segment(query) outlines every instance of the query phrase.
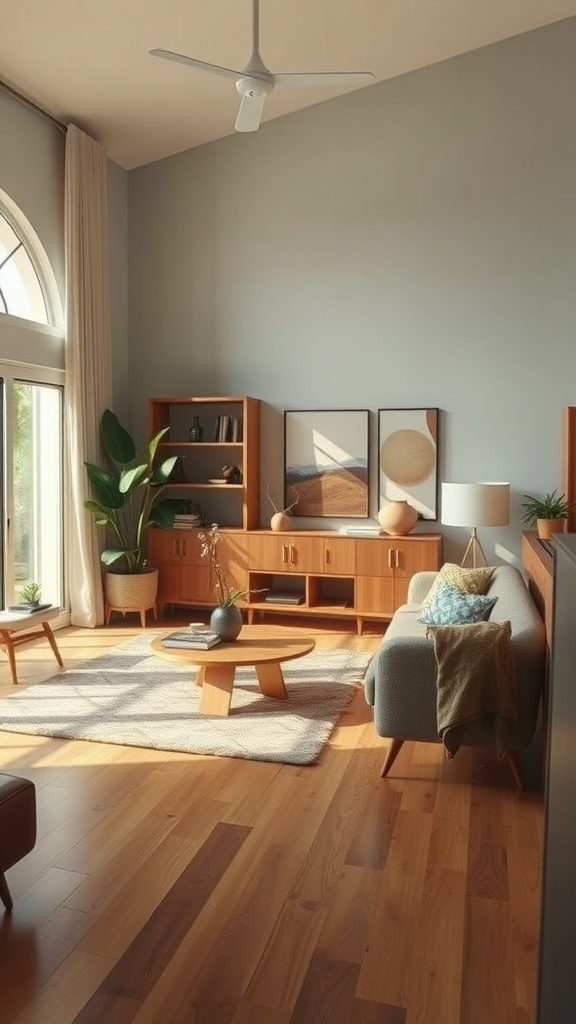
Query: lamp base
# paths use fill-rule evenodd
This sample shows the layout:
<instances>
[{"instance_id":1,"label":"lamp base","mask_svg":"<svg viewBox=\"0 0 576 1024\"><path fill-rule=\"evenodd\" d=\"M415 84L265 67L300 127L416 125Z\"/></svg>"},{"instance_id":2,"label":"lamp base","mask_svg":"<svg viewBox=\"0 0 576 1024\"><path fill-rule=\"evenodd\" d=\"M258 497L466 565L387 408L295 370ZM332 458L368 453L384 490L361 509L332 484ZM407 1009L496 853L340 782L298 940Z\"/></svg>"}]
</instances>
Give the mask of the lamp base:
<instances>
[{"instance_id":1,"label":"lamp base","mask_svg":"<svg viewBox=\"0 0 576 1024\"><path fill-rule=\"evenodd\" d=\"M477 530L474 526L471 531L471 535L461 563L461 567L465 567L469 559L471 559L471 567L474 568L488 565L486 557L477 534Z\"/></svg>"}]
</instances>

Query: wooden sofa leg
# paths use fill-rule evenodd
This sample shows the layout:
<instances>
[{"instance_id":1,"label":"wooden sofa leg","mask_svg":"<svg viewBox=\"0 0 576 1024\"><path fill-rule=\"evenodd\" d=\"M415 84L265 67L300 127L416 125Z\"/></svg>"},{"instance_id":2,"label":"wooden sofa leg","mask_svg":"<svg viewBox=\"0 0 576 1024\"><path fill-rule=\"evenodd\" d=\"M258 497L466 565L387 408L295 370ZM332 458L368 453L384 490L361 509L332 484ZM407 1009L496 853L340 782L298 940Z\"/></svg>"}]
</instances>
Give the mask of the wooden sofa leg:
<instances>
[{"instance_id":1,"label":"wooden sofa leg","mask_svg":"<svg viewBox=\"0 0 576 1024\"><path fill-rule=\"evenodd\" d=\"M388 773L399 753L404 743L405 740L393 738L386 756L384 762L381 772L381 777L385 777Z\"/></svg>"},{"instance_id":2,"label":"wooden sofa leg","mask_svg":"<svg viewBox=\"0 0 576 1024\"><path fill-rule=\"evenodd\" d=\"M13 902L9 888L4 874L0 872L0 898L7 910L11 910L13 907Z\"/></svg>"},{"instance_id":3,"label":"wooden sofa leg","mask_svg":"<svg viewBox=\"0 0 576 1024\"><path fill-rule=\"evenodd\" d=\"M507 764L509 765L512 775L519 789L523 791L524 787L522 776L520 760L517 751L507 751L506 758Z\"/></svg>"}]
</instances>

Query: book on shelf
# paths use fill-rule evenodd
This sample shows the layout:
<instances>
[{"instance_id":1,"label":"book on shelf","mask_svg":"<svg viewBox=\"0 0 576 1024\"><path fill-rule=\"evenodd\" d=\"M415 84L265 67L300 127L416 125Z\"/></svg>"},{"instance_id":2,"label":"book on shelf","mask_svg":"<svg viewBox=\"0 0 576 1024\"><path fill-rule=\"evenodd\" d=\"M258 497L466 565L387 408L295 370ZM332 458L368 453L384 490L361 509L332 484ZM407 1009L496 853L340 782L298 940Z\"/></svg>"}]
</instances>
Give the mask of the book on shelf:
<instances>
[{"instance_id":1,"label":"book on shelf","mask_svg":"<svg viewBox=\"0 0 576 1024\"><path fill-rule=\"evenodd\" d=\"M222 415L217 418L216 435L215 440L219 442L225 442L230 439L231 425L231 417L228 415Z\"/></svg>"},{"instance_id":2,"label":"book on shelf","mask_svg":"<svg viewBox=\"0 0 576 1024\"><path fill-rule=\"evenodd\" d=\"M268 591L263 599L267 603L272 603L298 605L304 603L304 595L296 591L284 590Z\"/></svg>"},{"instance_id":3,"label":"book on shelf","mask_svg":"<svg viewBox=\"0 0 576 1024\"><path fill-rule=\"evenodd\" d=\"M173 527L177 529L194 528L203 526L202 516L199 514L175 514Z\"/></svg>"},{"instance_id":4,"label":"book on shelf","mask_svg":"<svg viewBox=\"0 0 576 1024\"><path fill-rule=\"evenodd\" d=\"M231 442L242 442L243 438L243 426L241 418L236 417L232 419L231 438Z\"/></svg>"},{"instance_id":5,"label":"book on shelf","mask_svg":"<svg viewBox=\"0 0 576 1024\"><path fill-rule=\"evenodd\" d=\"M220 637L216 634L209 630L204 631L180 630L169 634L162 639L162 646L169 648L181 648L195 650L207 650L221 642Z\"/></svg>"}]
</instances>

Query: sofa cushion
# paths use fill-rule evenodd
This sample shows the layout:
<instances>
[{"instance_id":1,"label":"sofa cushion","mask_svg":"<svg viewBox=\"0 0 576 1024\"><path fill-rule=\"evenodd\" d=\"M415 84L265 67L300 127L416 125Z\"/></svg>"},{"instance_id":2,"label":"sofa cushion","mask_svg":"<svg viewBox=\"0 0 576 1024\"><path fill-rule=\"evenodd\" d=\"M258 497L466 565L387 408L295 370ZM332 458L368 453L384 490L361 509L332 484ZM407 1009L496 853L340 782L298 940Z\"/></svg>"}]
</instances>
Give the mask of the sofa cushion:
<instances>
[{"instance_id":1,"label":"sofa cushion","mask_svg":"<svg viewBox=\"0 0 576 1024\"><path fill-rule=\"evenodd\" d=\"M440 569L432 586L422 603L427 606L434 598L437 589L442 582L447 583L465 593L480 594L485 593L496 567L492 566L473 568L464 568L454 563L445 563Z\"/></svg>"},{"instance_id":2,"label":"sofa cushion","mask_svg":"<svg viewBox=\"0 0 576 1024\"><path fill-rule=\"evenodd\" d=\"M454 586L441 580L438 585L431 601L422 608L419 620L424 623L434 625L460 625L478 622L487 619L496 602L496 598L476 593L466 593Z\"/></svg>"}]
</instances>

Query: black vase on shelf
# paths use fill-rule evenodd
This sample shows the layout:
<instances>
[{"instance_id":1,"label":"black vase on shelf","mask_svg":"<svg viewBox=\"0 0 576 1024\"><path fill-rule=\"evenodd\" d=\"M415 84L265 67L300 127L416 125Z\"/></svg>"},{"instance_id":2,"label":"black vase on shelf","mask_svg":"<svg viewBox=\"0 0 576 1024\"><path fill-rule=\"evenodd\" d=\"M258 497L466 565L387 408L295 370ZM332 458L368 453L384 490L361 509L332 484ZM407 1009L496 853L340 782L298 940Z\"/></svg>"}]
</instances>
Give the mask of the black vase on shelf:
<instances>
[{"instance_id":1,"label":"black vase on shelf","mask_svg":"<svg viewBox=\"0 0 576 1024\"><path fill-rule=\"evenodd\" d=\"M192 442L201 442L203 439L203 428L201 424L198 416L193 416L192 424L189 430L189 440Z\"/></svg>"}]
</instances>

